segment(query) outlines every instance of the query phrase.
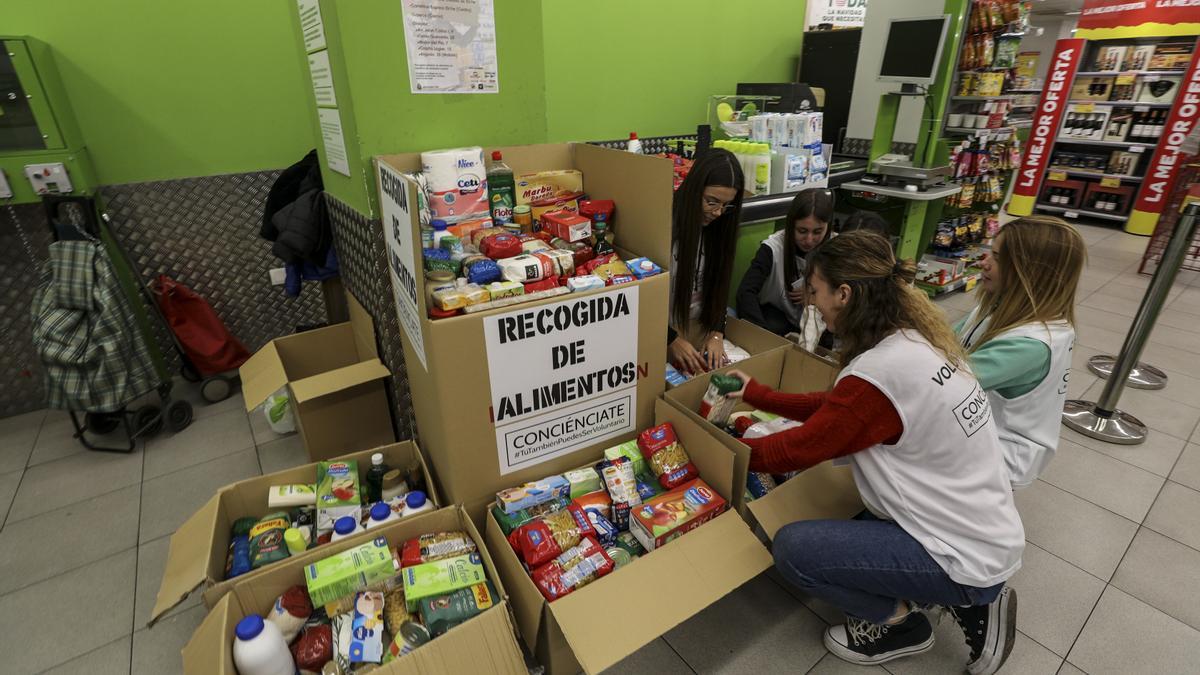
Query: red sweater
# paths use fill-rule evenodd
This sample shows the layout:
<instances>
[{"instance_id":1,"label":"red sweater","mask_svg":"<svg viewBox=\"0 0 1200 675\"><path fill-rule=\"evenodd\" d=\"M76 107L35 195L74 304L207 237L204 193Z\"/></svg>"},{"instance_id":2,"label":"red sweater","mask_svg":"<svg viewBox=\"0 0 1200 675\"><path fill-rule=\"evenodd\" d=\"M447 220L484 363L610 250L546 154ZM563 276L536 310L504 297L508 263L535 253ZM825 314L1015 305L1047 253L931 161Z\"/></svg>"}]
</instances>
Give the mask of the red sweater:
<instances>
[{"instance_id":1,"label":"red sweater","mask_svg":"<svg viewBox=\"0 0 1200 675\"><path fill-rule=\"evenodd\" d=\"M804 422L803 426L762 438L742 440L752 449L750 470L772 473L784 473L806 469L827 460L851 454L878 444L894 444L903 432L903 424L897 411L885 394L868 382L855 376L846 376L829 393L791 394L779 392L753 381L748 384L744 397L745 401L756 408L794 420Z\"/></svg>"}]
</instances>

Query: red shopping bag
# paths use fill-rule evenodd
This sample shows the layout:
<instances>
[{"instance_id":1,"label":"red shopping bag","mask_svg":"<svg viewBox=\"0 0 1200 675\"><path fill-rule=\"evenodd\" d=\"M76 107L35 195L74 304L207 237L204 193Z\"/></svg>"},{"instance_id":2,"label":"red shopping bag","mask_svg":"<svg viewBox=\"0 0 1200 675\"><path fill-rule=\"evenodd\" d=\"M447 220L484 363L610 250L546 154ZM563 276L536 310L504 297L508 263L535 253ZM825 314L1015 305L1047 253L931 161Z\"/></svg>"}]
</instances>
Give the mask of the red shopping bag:
<instances>
[{"instance_id":1,"label":"red shopping bag","mask_svg":"<svg viewBox=\"0 0 1200 675\"><path fill-rule=\"evenodd\" d=\"M160 308L170 329L199 374L205 377L236 369L249 358L249 353L245 347L227 328L206 300L187 287L164 275L159 275L152 286Z\"/></svg>"}]
</instances>

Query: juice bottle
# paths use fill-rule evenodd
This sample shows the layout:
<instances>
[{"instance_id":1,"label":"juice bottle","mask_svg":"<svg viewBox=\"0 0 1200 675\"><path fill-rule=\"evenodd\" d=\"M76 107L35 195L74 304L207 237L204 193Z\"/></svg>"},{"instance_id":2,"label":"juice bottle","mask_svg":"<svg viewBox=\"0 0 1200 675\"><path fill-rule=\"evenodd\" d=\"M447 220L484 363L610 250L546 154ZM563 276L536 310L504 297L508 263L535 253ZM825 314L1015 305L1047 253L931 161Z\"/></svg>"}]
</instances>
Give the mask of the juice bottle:
<instances>
[{"instance_id":1,"label":"juice bottle","mask_svg":"<svg viewBox=\"0 0 1200 675\"><path fill-rule=\"evenodd\" d=\"M515 204L515 181L512 169L502 161L502 153L498 151L492 151L492 164L487 168L487 178L491 216L496 225L513 222L513 208Z\"/></svg>"}]
</instances>

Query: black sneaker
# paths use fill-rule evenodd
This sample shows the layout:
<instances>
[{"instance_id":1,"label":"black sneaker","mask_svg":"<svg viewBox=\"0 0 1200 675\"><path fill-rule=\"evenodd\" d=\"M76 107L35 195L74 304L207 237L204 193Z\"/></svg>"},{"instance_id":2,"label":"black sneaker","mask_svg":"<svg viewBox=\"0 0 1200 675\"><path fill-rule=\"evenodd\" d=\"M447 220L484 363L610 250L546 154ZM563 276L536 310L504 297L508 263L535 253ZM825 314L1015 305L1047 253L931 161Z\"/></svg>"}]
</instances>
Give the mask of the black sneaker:
<instances>
[{"instance_id":1,"label":"black sneaker","mask_svg":"<svg viewBox=\"0 0 1200 675\"><path fill-rule=\"evenodd\" d=\"M828 650L843 660L860 665L871 665L883 663L901 657L922 653L932 648L934 639L931 625L923 613L914 611L902 622L892 625L875 624L848 616L846 624L827 628L824 637L824 643Z\"/></svg>"},{"instance_id":2,"label":"black sneaker","mask_svg":"<svg viewBox=\"0 0 1200 675\"><path fill-rule=\"evenodd\" d=\"M997 672L1009 656L1013 648L1016 631L1017 597L1016 591L1006 586L990 605L949 608L963 630L967 644L971 651L967 669L971 675L990 675Z\"/></svg>"}]
</instances>

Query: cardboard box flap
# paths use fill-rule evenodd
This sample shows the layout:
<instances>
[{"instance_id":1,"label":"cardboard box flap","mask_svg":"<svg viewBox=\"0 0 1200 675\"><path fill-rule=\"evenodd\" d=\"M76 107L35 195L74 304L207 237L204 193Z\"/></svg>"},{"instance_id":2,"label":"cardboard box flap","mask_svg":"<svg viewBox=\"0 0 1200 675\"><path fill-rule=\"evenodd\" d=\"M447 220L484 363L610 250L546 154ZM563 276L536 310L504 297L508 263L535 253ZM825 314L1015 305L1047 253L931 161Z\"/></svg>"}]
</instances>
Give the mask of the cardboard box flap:
<instances>
[{"instance_id":1,"label":"cardboard box flap","mask_svg":"<svg viewBox=\"0 0 1200 675\"><path fill-rule=\"evenodd\" d=\"M222 672L237 673L232 656L232 642L225 637L233 635L234 627L240 609L233 595L227 595L206 616L182 650L183 672L188 675L195 675Z\"/></svg>"},{"instance_id":2,"label":"cardboard box flap","mask_svg":"<svg viewBox=\"0 0 1200 675\"><path fill-rule=\"evenodd\" d=\"M372 318L352 294L346 292L347 304L356 350L360 360L364 360L378 357L378 352L374 324Z\"/></svg>"},{"instance_id":3,"label":"cardboard box flap","mask_svg":"<svg viewBox=\"0 0 1200 675\"><path fill-rule=\"evenodd\" d=\"M239 370L246 410L251 411L263 402L271 395L287 384L287 374L274 342L269 342L243 363Z\"/></svg>"},{"instance_id":4,"label":"cardboard box flap","mask_svg":"<svg viewBox=\"0 0 1200 675\"><path fill-rule=\"evenodd\" d=\"M494 517L490 514L485 514L485 539L487 547L497 554L492 558L502 578L519 580L506 586L506 590L513 598L512 609L520 631L530 642L530 647L535 646L532 642L534 636L538 635L542 618L542 598L532 583L524 583L528 578L528 574L514 555L505 555L501 547L510 546Z\"/></svg>"},{"instance_id":5,"label":"cardboard box flap","mask_svg":"<svg viewBox=\"0 0 1200 675\"><path fill-rule=\"evenodd\" d=\"M383 667L378 671L393 675L430 675L444 673L492 673L514 675L527 675L528 671L519 647L515 641L506 603L502 602L474 618L468 631L463 624L451 629L431 643L436 649L419 649Z\"/></svg>"},{"instance_id":6,"label":"cardboard box flap","mask_svg":"<svg viewBox=\"0 0 1200 675\"><path fill-rule=\"evenodd\" d=\"M773 540L777 531L785 525L800 520L825 519L848 519L860 512L864 507L856 487L850 467L834 465L832 461L827 461L803 472L767 494L763 498L749 502L747 507L764 531L769 539Z\"/></svg>"},{"instance_id":7,"label":"cardboard box flap","mask_svg":"<svg viewBox=\"0 0 1200 675\"><path fill-rule=\"evenodd\" d=\"M730 511L641 558L632 565L616 571L602 584L589 585L548 605L584 671L592 674L604 670L695 614L771 566L772 557L735 512ZM623 618L607 611L597 611L596 607L619 608L637 608L636 621L632 616Z\"/></svg>"},{"instance_id":8,"label":"cardboard box flap","mask_svg":"<svg viewBox=\"0 0 1200 675\"><path fill-rule=\"evenodd\" d=\"M168 556L161 583L151 617L151 624L167 611L181 602L189 593L206 580L210 552L220 505L220 491L187 520L171 537Z\"/></svg>"},{"instance_id":9,"label":"cardboard box flap","mask_svg":"<svg viewBox=\"0 0 1200 675\"><path fill-rule=\"evenodd\" d=\"M390 371L376 358L315 375L291 383L291 389L297 404L303 404L321 396L386 377L390 375Z\"/></svg>"}]
</instances>

